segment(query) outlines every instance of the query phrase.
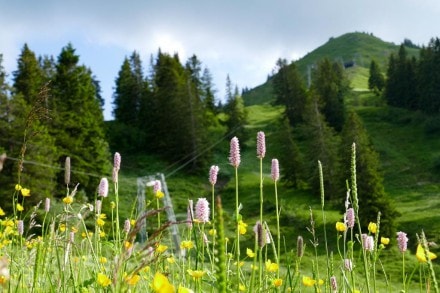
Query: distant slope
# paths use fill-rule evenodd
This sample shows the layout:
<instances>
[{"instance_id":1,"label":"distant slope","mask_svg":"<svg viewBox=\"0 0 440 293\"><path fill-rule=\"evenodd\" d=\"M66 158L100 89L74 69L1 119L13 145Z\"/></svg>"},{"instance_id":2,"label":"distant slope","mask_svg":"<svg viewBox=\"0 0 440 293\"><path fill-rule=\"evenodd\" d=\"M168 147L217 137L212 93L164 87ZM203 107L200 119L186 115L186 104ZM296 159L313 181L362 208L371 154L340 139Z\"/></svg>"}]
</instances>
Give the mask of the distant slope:
<instances>
[{"instance_id":1,"label":"distant slope","mask_svg":"<svg viewBox=\"0 0 440 293\"><path fill-rule=\"evenodd\" d=\"M295 62L299 70L304 77L305 82L307 82L308 76L308 68L312 68L320 60L327 58L347 65L351 63L352 67L347 68L347 73L352 83L352 88L358 90L363 90L367 89L368 75L368 71L371 60L376 60L385 74L388 58L391 53L397 53L400 45L384 41L374 35L365 33L354 32L345 34L336 38L332 37L326 43L307 54L302 58ZM274 98L271 88L270 79L269 81L245 93L243 96L246 106L265 103L272 101ZM407 48L408 54L412 56L418 56L419 50L414 48Z\"/></svg>"}]
</instances>

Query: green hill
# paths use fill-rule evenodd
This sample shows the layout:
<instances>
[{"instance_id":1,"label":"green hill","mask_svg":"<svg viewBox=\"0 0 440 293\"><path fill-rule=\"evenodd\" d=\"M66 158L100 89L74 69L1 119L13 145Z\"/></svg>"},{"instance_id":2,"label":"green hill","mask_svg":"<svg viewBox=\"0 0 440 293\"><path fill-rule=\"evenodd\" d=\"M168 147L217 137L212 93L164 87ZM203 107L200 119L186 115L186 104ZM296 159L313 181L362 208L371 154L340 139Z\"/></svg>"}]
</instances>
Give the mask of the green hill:
<instances>
[{"instance_id":1,"label":"green hill","mask_svg":"<svg viewBox=\"0 0 440 293\"><path fill-rule=\"evenodd\" d=\"M389 55L397 52L400 45L384 41L377 37L371 34L355 32L345 34L336 38L332 37L324 44L314 50L295 62L306 83L308 79L308 71L320 60L327 58L333 61L340 62L347 67L347 73L351 81L351 87L356 90L364 90L368 88L368 81L369 67L371 60L375 60L380 66L383 72L385 72ZM247 106L273 101L273 96L270 79L269 81L245 93L243 98ZM409 56L418 56L419 50L415 48L406 48Z\"/></svg>"}]
</instances>

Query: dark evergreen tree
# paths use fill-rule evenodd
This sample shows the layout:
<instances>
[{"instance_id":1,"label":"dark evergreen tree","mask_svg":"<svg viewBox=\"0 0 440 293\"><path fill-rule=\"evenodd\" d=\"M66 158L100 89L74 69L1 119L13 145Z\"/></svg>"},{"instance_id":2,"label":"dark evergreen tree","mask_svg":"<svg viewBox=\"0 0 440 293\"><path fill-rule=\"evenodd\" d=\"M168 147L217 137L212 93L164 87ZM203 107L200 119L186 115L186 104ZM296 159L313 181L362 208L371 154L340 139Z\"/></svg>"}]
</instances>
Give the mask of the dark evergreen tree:
<instances>
[{"instance_id":1,"label":"dark evergreen tree","mask_svg":"<svg viewBox=\"0 0 440 293\"><path fill-rule=\"evenodd\" d=\"M426 48L422 48L420 52L420 59L419 61L417 78L419 98L419 105L421 110L426 113L432 114L436 114L440 113L440 39L436 38L431 40L429 44Z\"/></svg>"},{"instance_id":2,"label":"dark evergreen tree","mask_svg":"<svg viewBox=\"0 0 440 293\"><path fill-rule=\"evenodd\" d=\"M228 140L235 136L239 138L243 143L248 139L248 134L245 127L247 123L247 111L244 105L244 102L242 98L239 93L237 86L227 103L224 107L227 118L226 124L227 128L227 134ZM228 75L227 82L227 89L229 86L230 80ZM244 143L242 145L243 148L245 146ZM229 95L228 91L226 95Z\"/></svg>"},{"instance_id":3,"label":"dark evergreen tree","mask_svg":"<svg viewBox=\"0 0 440 293\"><path fill-rule=\"evenodd\" d=\"M385 79L381 71L379 66L375 60L372 60L370 64L369 74L368 85L369 89L371 90L378 96L380 95L385 85Z\"/></svg>"},{"instance_id":4,"label":"dark evergreen tree","mask_svg":"<svg viewBox=\"0 0 440 293\"><path fill-rule=\"evenodd\" d=\"M344 124L345 114L344 96L346 95L349 89L349 82L344 73L344 70L338 62L332 63L326 58L319 62L317 68L314 73L312 86L315 92L319 97L322 104L322 113L329 125L339 132Z\"/></svg>"},{"instance_id":5,"label":"dark evergreen tree","mask_svg":"<svg viewBox=\"0 0 440 293\"><path fill-rule=\"evenodd\" d=\"M284 114L289 120L291 125L294 126L303 121L303 117L306 101L306 88L294 63L288 65L286 59L279 59L277 62L278 73L273 77L273 87L276 98L276 103L285 106Z\"/></svg>"},{"instance_id":6,"label":"dark evergreen tree","mask_svg":"<svg viewBox=\"0 0 440 293\"><path fill-rule=\"evenodd\" d=\"M95 191L101 176L108 175L109 167L109 152L104 132L103 116L97 91L93 79L91 71L84 66L78 64L79 57L70 43L60 53L56 67L56 74L52 83L51 108L53 116L50 132L55 137L60 157L59 162L64 163L65 157L70 156L72 164L72 170L78 172L72 172L72 183L80 183L80 187L84 188L88 196L92 196ZM60 173L58 182L63 185L64 175ZM85 174L96 174L95 178Z\"/></svg>"},{"instance_id":7,"label":"dark evergreen tree","mask_svg":"<svg viewBox=\"0 0 440 293\"><path fill-rule=\"evenodd\" d=\"M341 165L345 166L344 171L344 180L348 180L351 178L349 164L351 156L351 147L354 142L356 145L356 165L357 185L359 204L359 216L362 227L366 228L369 222L375 222L379 211L381 214L381 220L380 231L382 236L389 237L395 235L396 223L396 219L399 215L391 200L388 197L384 189L383 182L383 177L380 171L380 164L379 157L372 144L368 136L367 132L358 116L354 111L349 113L342 132L341 157L343 161ZM345 194L342 190L340 194L341 202L342 207L345 200Z\"/></svg>"},{"instance_id":8,"label":"dark evergreen tree","mask_svg":"<svg viewBox=\"0 0 440 293\"><path fill-rule=\"evenodd\" d=\"M204 68L202 77L201 78L202 98L204 106L207 110L216 115L217 111L217 110L215 102L215 91L212 79L212 76L208 68Z\"/></svg>"},{"instance_id":9,"label":"dark evergreen tree","mask_svg":"<svg viewBox=\"0 0 440 293\"><path fill-rule=\"evenodd\" d=\"M318 161L320 161L323 167L325 194L327 199L334 199L338 197L338 185L337 183L339 162L338 155L339 142L340 140L335 131L334 128L330 127L321 113L319 105L319 97L312 90L310 94L306 107L305 119L305 123L301 126L302 130L302 135L307 138L307 150L305 153L305 158L307 174L307 178L313 192L319 196L320 190L318 166Z\"/></svg>"}]
</instances>

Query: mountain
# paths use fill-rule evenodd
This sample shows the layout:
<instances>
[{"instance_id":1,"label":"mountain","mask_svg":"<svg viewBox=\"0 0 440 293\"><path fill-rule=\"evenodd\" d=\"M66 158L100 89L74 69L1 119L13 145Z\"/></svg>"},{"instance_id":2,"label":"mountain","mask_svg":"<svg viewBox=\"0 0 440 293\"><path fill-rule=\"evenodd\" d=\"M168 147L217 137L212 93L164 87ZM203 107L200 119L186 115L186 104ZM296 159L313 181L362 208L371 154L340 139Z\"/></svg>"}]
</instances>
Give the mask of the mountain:
<instances>
[{"instance_id":1,"label":"mountain","mask_svg":"<svg viewBox=\"0 0 440 293\"><path fill-rule=\"evenodd\" d=\"M336 38L332 37L324 44L314 50L295 62L296 66L302 74L305 82L308 82L309 76L309 72L318 61L324 58L339 62L343 64L351 81L351 85L354 90L366 90L368 86L369 67L371 60L375 60L381 66L382 72L386 73L388 58L391 53L397 53L400 45L384 41L372 34L357 32L345 34ZM243 98L247 106L269 102L274 99L272 91L271 78L269 78L267 82L248 91L243 94ZM411 56L418 56L419 52L419 48L410 47L406 47L407 53Z\"/></svg>"}]
</instances>

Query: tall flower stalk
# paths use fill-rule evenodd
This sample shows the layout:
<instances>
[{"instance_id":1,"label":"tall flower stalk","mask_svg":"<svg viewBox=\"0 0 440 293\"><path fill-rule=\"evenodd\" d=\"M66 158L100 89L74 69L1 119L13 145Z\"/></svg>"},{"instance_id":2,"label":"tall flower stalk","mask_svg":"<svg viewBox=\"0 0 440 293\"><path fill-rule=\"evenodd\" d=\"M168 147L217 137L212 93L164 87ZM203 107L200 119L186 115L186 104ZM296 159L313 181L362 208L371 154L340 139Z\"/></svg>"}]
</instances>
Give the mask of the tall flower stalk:
<instances>
[{"instance_id":1,"label":"tall flower stalk","mask_svg":"<svg viewBox=\"0 0 440 293\"><path fill-rule=\"evenodd\" d=\"M279 179L279 163L277 159L272 159L271 172L271 176L274 182L275 199L276 211L277 233L277 264L279 268L280 266L280 253L281 249L280 220L280 212L278 199L277 184L277 183ZM277 278L279 278L279 269L277 272Z\"/></svg>"},{"instance_id":2,"label":"tall flower stalk","mask_svg":"<svg viewBox=\"0 0 440 293\"><path fill-rule=\"evenodd\" d=\"M264 202L263 189L263 159L265 156L266 151L265 136L264 132L261 131L257 133L257 146L256 150L258 159L259 159L259 167L260 171L259 175L260 187L260 217L259 221L262 225L263 221L263 206ZM260 247L258 256L261 269L263 261L262 247L263 246L258 246ZM262 274L260 272L259 277L259 284L261 285L262 280L261 279Z\"/></svg>"},{"instance_id":3,"label":"tall flower stalk","mask_svg":"<svg viewBox=\"0 0 440 293\"><path fill-rule=\"evenodd\" d=\"M121 156L117 151L114 155L114 161L112 177L114 183L115 201L116 207L115 205L116 213L116 225L115 223L116 229L116 242L118 246L121 245L120 231L119 212L119 198L118 187L119 187L118 183L118 179L121 161Z\"/></svg>"},{"instance_id":4,"label":"tall flower stalk","mask_svg":"<svg viewBox=\"0 0 440 293\"><path fill-rule=\"evenodd\" d=\"M240 219L239 208L239 203L238 180L238 168L240 164L241 160L240 155L239 141L237 137L232 137L230 144L230 155L229 159L230 163L235 169L235 198L236 206L235 210L236 224L236 260L237 264L236 266L237 292L239 292L240 280L240 238L239 223Z\"/></svg>"},{"instance_id":5,"label":"tall flower stalk","mask_svg":"<svg viewBox=\"0 0 440 293\"><path fill-rule=\"evenodd\" d=\"M326 230L326 217L324 208L325 206L325 194L324 185L323 172L322 165L320 161L318 161L319 176L320 184L321 207L323 221L324 239L326 252L327 268L327 280L331 279L330 278L330 264L329 259L328 244ZM326 287L328 287L328 284L326 284Z\"/></svg>"}]
</instances>

